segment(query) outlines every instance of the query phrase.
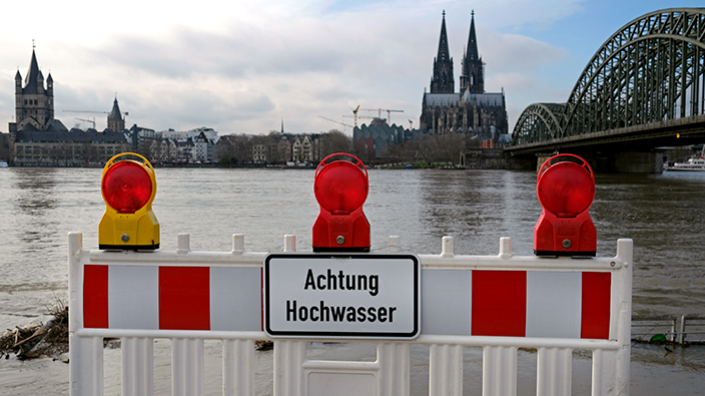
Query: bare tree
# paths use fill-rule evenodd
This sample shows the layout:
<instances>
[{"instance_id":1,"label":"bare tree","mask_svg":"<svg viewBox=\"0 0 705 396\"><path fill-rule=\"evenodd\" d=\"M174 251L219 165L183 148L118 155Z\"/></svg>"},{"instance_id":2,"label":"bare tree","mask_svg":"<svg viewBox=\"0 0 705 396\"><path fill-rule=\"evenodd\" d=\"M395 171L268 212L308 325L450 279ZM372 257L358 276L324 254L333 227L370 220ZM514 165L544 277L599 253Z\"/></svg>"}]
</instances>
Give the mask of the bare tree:
<instances>
[{"instance_id":1,"label":"bare tree","mask_svg":"<svg viewBox=\"0 0 705 396\"><path fill-rule=\"evenodd\" d=\"M322 159L330 154L343 152L344 153L353 153L351 139L343 133L336 129L331 129L328 133L324 134L320 137L320 155Z\"/></svg>"},{"instance_id":2,"label":"bare tree","mask_svg":"<svg viewBox=\"0 0 705 396\"><path fill-rule=\"evenodd\" d=\"M250 163L252 160L252 146L249 137L241 134L239 135L234 134L221 137L216 147L216 153L222 164L228 164L240 166Z\"/></svg>"},{"instance_id":3,"label":"bare tree","mask_svg":"<svg viewBox=\"0 0 705 396\"><path fill-rule=\"evenodd\" d=\"M414 140L402 143L393 144L389 144L385 150L384 157L388 162L415 162L420 161L430 163L456 162L459 157L459 154L465 151L465 138L463 134L458 133L456 134L444 134L424 135Z\"/></svg>"}]
</instances>

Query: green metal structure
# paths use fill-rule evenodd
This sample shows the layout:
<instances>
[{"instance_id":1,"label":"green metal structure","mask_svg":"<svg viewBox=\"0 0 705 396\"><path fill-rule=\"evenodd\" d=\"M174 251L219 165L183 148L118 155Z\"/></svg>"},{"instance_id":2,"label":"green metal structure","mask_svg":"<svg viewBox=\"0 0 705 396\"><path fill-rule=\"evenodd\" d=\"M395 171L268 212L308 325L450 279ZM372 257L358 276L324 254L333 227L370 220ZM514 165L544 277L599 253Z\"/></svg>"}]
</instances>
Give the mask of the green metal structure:
<instances>
[{"instance_id":1,"label":"green metal structure","mask_svg":"<svg viewBox=\"0 0 705 396\"><path fill-rule=\"evenodd\" d=\"M511 151L515 153L585 146L595 146L638 141L652 147L664 144L688 144L692 141L705 140L705 8L674 8L648 13L628 23L609 38L595 54L580 76L566 103L538 103L528 106L521 115L513 131Z\"/></svg>"}]
</instances>

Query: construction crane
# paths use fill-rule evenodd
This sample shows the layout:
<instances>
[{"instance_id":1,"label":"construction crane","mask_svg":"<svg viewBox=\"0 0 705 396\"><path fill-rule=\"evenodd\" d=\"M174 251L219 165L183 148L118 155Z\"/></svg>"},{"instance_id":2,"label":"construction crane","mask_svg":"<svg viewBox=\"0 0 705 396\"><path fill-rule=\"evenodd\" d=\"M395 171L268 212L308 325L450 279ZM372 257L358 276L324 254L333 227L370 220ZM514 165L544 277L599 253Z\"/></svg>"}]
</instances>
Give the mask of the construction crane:
<instances>
[{"instance_id":1,"label":"construction crane","mask_svg":"<svg viewBox=\"0 0 705 396\"><path fill-rule=\"evenodd\" d=\"M378 113L378 118L382 119L381 118L381 113L382 111L386 111L388 113L387 122L389 125L390 123L391 116L391 112L404 112L403 110L385 109L379 108L377 109L362 109L360 110L367 111L377 111Z\"/></svg>"},{"instance_id":2,"label":"construction crane","mask_svg":"<svg viewBox=\"0 0 705 396\"><path fill-rule=\"evenodd\" d=\"M111 112L103 111L80 110L79 110L62 110L63 112L78 113L86 113L105 114L111 114ZM123 121L125 121L125 125L127 125L126 123L126 119L129 114L130 113L126 111L125 113L124 111ZM95 130L95 123L93 120L94 128Z\"/></svg>"},{"instance_id":3,"label":"construction crane","mask_svg":"<svg viewBox=\"0 0 705 396\"><path fill-rule=\"evenodd\" d=\"M105 111L100 111L80 110L62 110L63 112L82 113L90 113L107 114L111 114L111 112ZM123 113L125 117L129 115L129 112L125 112Z\"/></svg>"},{"instance_id":4,"label":"construction crane","mask_svg":"<svg viewBox=\"0 0 705 396\"><path fill-rule=\"evenodd\" d=\"M356 105L358 106L354 109L353 110L353 114L355 118L354 119L354 125L357 126L357 114L360 107L360 105Z\"/></svg>"},{"instance_id":5,"label":"construction crane","mask_svg":"<svg viewBox=\"0 0 705 396\"><path fill-rule=\"evenodd\" d=\"M110 112L102 111L98 111L80 110L62 110L63 112L80 113L97 113L106 114L110 114Z\"/></svg>"},{"instance_id":6,"label":"construction crane","mask_svg":"<svg viewBox=\"0 0 705 396\"><path fill-rule=\"evenodd\" d=\"M340 124L346 127L349 127L354 128L351 125L328 118L321 116L319 116L319 117L328 121L334 122L335 123Z\"/></svg>"},{"instance_id":7,"label":"construction crane","mask_svg":"<svg viewBox=\"0 0 705 396\"><path fill-rule=\"evenodd\" d=\"M109 112L100 111L80 110L62 110L63 112L76 113L85 113L104 114L109 114ZM90 122L93 124L93 128L94 130L96 126L95 119L94 117L92 121L91 120L74 117L76 119L81 121Z\"/></svg>"},{"instance_id":8,"label":"construction crane","mask_svg":"<svg viewBox=\"0 0 705 396\"><path fill-rule=\"evenodd\" d=\"M353 117L354 119L354 126L357 127L358 125L357 121L359 118L374 119L377 117L365 116L358 116L356 112L353 116L347 115L343 115L342 117L350 118Z\"/></svg>"},{"instance_id":9,"label":"construction crane","mask_svg":"<svg viewBox=\"0 0 705 396\"><path fill-rule=\"evenodd\" d=\"M91 123L93 127L94 130L96 125L95 123L95 120L86 119L75 117L74 117L75 119L80 121L87 122Z\"/></svg>"}]
</instances>

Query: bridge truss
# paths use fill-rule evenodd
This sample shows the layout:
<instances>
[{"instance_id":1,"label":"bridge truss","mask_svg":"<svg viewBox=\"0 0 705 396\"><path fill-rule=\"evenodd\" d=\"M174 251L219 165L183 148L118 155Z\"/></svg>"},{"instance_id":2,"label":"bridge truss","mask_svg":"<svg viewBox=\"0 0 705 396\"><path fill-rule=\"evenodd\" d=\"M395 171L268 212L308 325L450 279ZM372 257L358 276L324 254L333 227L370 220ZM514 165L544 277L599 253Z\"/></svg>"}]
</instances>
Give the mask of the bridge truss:
<instances>
[{"instance_id":1,"label":"bridge truss","mask_svg":"<svg viewBox=\"0 0 705 396\"><path fill-rule=\"evenodd\" d=\"M682 125L684 119L701 121L705 112L705 8L675 8L650 13L633 20L610 37L595 54L580 76L566 103L539 103L528 106L521 115L513 132L513 146L536 147L554 142L566 145L577 145L596 139L604 141L637 131L649 134L648 130L659 129L661 134L671 124Z\"/></svg>"}]
</instances>

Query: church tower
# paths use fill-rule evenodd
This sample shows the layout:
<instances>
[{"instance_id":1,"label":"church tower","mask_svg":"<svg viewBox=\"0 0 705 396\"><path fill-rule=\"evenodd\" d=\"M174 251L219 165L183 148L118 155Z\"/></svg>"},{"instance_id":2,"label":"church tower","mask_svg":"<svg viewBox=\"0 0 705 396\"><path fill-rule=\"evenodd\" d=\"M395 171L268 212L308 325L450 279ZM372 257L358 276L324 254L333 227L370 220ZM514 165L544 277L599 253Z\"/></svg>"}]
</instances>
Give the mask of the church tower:
<instances>
[{"instance_id":1,"label":"church tower","mask_svg":"<svg viewBox=\"0 0 705 396\"><path fill-rule=\"evenodd\" d=\"M119 132L125 129L125 121L121 114L118 103L117 98L115 97L112 109L107 118L107 127L115 132Z\"/></svg>"},{"instance_id":2,"label":"church tower","mask_svg":"<svg viewBox=\"0 0 705 396\"><path fill-rule=\"evenodd\" d=\"M454 84L453 61L449 54L448 43L445 21L445 11L443 11L443 15L441 31L437 56L434 60L433 73L431 84L430 93L454 93Z\"/></svg>"},{"instance_id":3,"label":"church tower","mask_svg":"<svg viewBox=\"0 0 705 396\"><path fill-rule=\"evenodd\" d=\"M34 129L40 131L45 131L53 128L54 120L54 111L53 80L50 73L47 78L47 87L44 86L44 76L39 68L34 49L33 50L30 65L23 86L19 70L15 76L16 114L16 130L21 130L25 128Z\"/></svg>"},{"instance_id":4,"label":"church tower","mask_svg":"<svg viewBox=\"0 0 705 396\"><path fill-rule=\"evenodd\" d=\"M471 23L469 37L465 55L462 63L462 67L460 79L460 92L461 94L468 90L472 93L484 93L484 69L482 60L479 56L478 48L475 30L474 17L474 9L471 13Z\"/></svg>"}]
</instances>

